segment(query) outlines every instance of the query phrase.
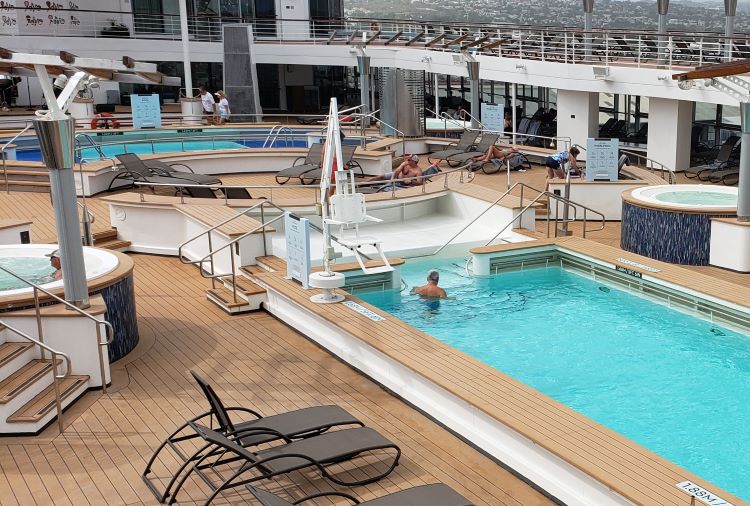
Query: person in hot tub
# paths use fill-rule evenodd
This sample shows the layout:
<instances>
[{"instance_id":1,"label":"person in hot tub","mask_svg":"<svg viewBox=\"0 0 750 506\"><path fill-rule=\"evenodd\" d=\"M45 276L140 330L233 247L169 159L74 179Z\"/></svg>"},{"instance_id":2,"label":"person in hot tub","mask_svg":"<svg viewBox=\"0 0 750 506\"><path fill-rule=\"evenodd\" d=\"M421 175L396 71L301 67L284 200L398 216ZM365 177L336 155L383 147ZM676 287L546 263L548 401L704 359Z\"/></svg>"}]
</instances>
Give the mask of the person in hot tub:
<instances>
[{"instance_id":1,"label":"person in hot tub","mask_svg":"<svg viewBox=\"0 0 750 506\"><path fill-rule=\"evenodd\" d=\"M50 275L50 278L55 281L62 279L62 271L60 255L59 249L57 249L48 254L44 255L50 258L50 265L55 269L54 273Z\"/></svg>"},{"instance_id":2,"label":"person in hot tub","mask_svg":"<svg viewBox=\"0 0 750 506\"><path fill-rule=\"evenodd\" d=\"M447 294L445 290L438 286L439 280L439 271L432 269L427 276L427 284L412 289L412 293L419 295L422 297L433 298L446 298Z\"/></svg>"}]
</instances>

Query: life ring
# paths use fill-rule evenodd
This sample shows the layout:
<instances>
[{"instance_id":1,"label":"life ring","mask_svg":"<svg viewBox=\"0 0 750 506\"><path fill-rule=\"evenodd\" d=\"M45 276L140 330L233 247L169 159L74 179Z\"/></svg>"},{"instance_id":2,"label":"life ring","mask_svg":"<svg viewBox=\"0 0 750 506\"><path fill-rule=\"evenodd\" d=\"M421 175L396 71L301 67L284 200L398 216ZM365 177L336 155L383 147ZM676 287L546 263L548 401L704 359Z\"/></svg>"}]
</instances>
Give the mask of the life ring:
<instances>
[{"instance_id":1,"label":"life ring","mask_svg":"<svg viewBox=\"0 0 750 506\"><path fill-rule=\"evenodd\" d=\"M106 129L110 128L119 128L120 124L113 116L112 114L106 112L102 112L95 115L91 122L90 126L92 130L94 130L101 126Z\"/></svg>"}]
</instances>

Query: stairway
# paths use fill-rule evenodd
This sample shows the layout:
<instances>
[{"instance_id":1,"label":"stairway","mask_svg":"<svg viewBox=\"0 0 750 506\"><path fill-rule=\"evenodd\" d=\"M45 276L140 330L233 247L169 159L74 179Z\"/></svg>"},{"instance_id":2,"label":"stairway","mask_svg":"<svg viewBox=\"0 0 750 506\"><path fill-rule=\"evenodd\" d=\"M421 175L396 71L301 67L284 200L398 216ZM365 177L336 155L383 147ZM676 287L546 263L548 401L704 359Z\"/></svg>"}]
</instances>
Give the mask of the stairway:
<instances>
[{"instance_id":1,"label":"stairway","mask_svg":"<svg viewBox=\"0 0 750 506\"><path fill-rule=\"evenodd\" d=\"M112 228L108 230L96 232L93 233L94 247L118 251L122 252L127 250L131 243L132 242L118 239L118 234L117 229Z\"/></svg>"},{"instance_id":2,"label":"stairway","mask_svg":"<svg viewBox=\"0 0 750 506\"><path fill-rule=\"evenodd\" d=\"M53 376L53 364L48 354L43 360L38 347L0 326L0 434L38 434L57 417ZM81 375L70 375L58 382L63 409L85 393L89 386L89 376ZM62 372L65 366L62 360L58 359L58 371Z\"/></svg>"},{"instance_id":3,"label":"stairway","mask_svg":"<svg viewBox=\"0 0 750 506\"><path fill-rule=\"evenodd\" d=\"M17 191L44 193L50 193L50 187L49 174L47 170L36 165L26 162L19 162L8 160L6 163L8 180L8 184L10 191Z\"/></svg>"}]
</instances>

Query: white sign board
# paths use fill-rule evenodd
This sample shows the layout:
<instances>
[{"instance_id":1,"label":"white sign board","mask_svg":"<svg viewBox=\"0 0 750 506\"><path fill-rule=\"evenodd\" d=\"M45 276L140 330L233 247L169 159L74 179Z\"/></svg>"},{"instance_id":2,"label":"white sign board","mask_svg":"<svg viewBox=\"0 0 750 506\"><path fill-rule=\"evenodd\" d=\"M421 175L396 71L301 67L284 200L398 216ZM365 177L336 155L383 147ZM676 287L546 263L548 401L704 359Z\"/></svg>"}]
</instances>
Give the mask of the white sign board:
<instances>
[{"instance_id":1,"label":"white sign board","mask_svg":"<svg viewBox=\"0 0 750 506\"><path fill-rule=\"evenodd\" d=\"M732 503L721 498L717 495L689 481L684 481L676 484L677 487L694 497L701 502L711 506L734 506Z\"/></svg>"},{"instance_id":2,"label":"white sign board","mask_svg":"<svg viewBox=\"0 0 750 506\"><path fill-rule=\"evenodd\" d=\"M309 220L301 218L287 211L284 222L285 227L287 278L298 281L306 290L308 287L309 276L311 269Z\"/></svg>"},{"instance_id":3,"label":"white sign board","mask_svg":"<svg viewBox=\"0 0 750 506\"><path fill-rule=\"evenodd\" d=\"M603 180L614 181L618 180L619 139L602 139L588 138L586 150L586 180Z\"/></svg>"},{"instance_id":4,"label":"white sign board","mask_svg":"<svg viewBox=\"0 0 750 506\"><path fill-rule=\"evenodd\" d=\"M342 304L373 321L384 321L385 318L372 311L365 307L353 301L346 301L342 303Z\"/></svg>"},{"instance_id":5,"label":"white sign board","mask_svg":"<svg viewBox=\"0 0 750 506\"><path fill-rule=\"evenodd\" d=\"M158 94L142 95L134 95L130 96L133 121L133 128L161 128L161 112Z\"/></svg>"},{"instance_id":6,"label":"white sign board","mask_svg":"<svg viewBox=\"0 0 750 506\"><path fill-rule=\"evenodd\" d=\"M481 103L481 122L487 130L499 132L504 132L504 106L499 104Z\"/></svg>"}]
</instances>

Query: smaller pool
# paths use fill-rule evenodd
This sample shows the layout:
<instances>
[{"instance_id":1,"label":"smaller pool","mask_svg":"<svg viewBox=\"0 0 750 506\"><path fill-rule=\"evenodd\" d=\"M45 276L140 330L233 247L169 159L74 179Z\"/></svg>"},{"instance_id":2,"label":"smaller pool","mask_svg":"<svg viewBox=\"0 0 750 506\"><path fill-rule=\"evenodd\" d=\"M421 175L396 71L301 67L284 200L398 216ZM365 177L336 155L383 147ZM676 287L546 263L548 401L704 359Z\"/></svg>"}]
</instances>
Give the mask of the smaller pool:
<instances>
[{"instance_id":1,"label":"smaller pool","mask_svg":"<svg viewBox=\"0 0 750 506\"><path fill-rule=\"evenodd\" d=\"M676 210L683 209L697 210L704 208L734 210L737 205L737 188L706 185L699 185L681 184L679 185L661 185L638 188L632 191L632 196L636 199L645 203L657 204L661 206L668 205Z\"/></svg>"},{"instance_id":2,"label":"smaller pool","mask_svg":"<svg viewBox=\"0 0 750 506\"><path fill-rule=\"evenodd\" d=\"M15 256L13 257L0 257L0 267L10 270L23 276L30 281L39 285L54 281L53 277L54 269L51 265L48 257L37 257ZM0 291L25 288L29 286L28 285L9 274L0 270Z\"/></svg>"}]
</instances>

